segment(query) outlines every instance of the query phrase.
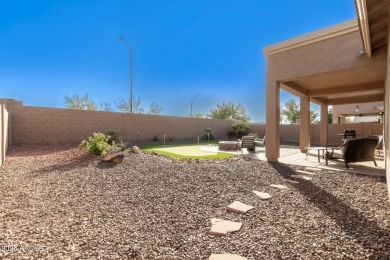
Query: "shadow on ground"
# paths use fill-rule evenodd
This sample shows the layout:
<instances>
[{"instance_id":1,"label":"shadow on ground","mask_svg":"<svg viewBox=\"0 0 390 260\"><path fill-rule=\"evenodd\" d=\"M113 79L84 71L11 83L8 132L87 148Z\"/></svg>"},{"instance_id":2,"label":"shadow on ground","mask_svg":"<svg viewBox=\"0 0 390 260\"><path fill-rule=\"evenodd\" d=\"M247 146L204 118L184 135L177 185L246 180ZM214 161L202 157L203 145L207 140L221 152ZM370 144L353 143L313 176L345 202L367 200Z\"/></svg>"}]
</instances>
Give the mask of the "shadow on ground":
<instances>
[{"instance_id":1,"label":"shadow on ground","mask_svg":"<svg viewBox=\"0 0 390 260\"><path fill-rule=\"evenodd\" d=\"M390 259L390 253L389 251L385 254L376 251L377 248L390 248L390 231L382 228L376 222L369 220L358 211L349 206L332 194L324 190L310 181L301 181L301 184L292 184L295 188L298 191L325 214L334 220L345 233L356 240L361 246L367 249L371 249L373 259ZM284 164L278 163L269 163L282 177L287 178L296 173L295 170Z\"/></svg>"}]
</instances>

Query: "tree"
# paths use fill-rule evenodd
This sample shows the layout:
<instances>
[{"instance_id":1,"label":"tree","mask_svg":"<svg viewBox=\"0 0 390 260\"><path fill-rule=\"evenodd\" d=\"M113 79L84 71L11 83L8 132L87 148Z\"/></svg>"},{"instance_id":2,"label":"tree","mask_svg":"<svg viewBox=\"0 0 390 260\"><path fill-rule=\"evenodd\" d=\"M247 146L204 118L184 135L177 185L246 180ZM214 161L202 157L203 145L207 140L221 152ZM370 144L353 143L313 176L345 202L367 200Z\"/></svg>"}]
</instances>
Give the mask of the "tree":
<instances>
[{"instance_id":1,"label":"tree","mask_svg":"<svg viewBox=\"0 0 390 260\"><path fill-rule=\"evenodd\" d=\"M317 113L312 110L310 110L310 122L314 124L318 124L319 123L318 116L319 116L318 113Z\"/></svg>"},{"instance_id":2,"label":"tree","mask_svg":"<svg viewBox=\"0 0 390 260\"><path fill-rule=\"evenodd\" d=\"M87 93L83 96L81 96L77 94L75 94L71 96L65 96L64 99L64 106L65 108L83 110L97 110L97 107L95 102L91 99Z\"/></svg>"},{"instance_id":3,"label":"tree","mask_svg":"<svg viewBox=\"0 0 390 260\"><path fill-rule=\"evenodd\" d=\"M329 107L328 110L328 123L331 124L333 123L333 107Z\"/></svg>"},{"instance_id":4,"label":"tree","mask_svg":"<svg viewBox=\"0 0 390 260\"><path fill-rule=\"evenodd\" d=\"M157 115L161 114L162 110L163 112L163 107L158 104L155 102L153 102L150 106L149 112L147 113Z\"/></svg>"},{"instance_id":5,"label":"tree","mask_svg":"<svg viewBox=\"0 0 390 260\"><path fill-rule=\"evenodd\" d=\"M198 118L205 118L205 115L204 115L200 113L196 113L196 114L191 115L193 116L189 115L188 114L189 117Z\"/></svg>"},{"instance_id":6,"label":"tree","mask_svg":"<svg viewBox=\"0 0 390 260\"><path fill-rule=\"evenodd\" d=\"M293 99L286 101L284 105L281 110L281 118L286 119L288 123L294 124L298 124L300 121L300 110L299 103L298 103ZM312 110L310 110L310 122L315 124L319 123L318 117L318 113L317 113Z\"/></svg>"},{"instance_id":7,"label":"tree","mask_svg":"<svg viewBox=\"0 0 390 260\"><path fill-rule=\"evenodd\" d=\"M101 102L99 105L99 110L102 111L112 111L111 104L112 103L106 102Z\"/></svg>"},{"instance_id":8,"label":"tree","mask_svg":"<svg viewBox=\"0 0 390 260\"><path fill-rule=\"evenodd\" d=\"M281 110L281 115L286 119L288 123L295 124L299 123L300 113L299 104L293 99L286 101L284 105Z\"/></svg>"},{"instance_id":9,"label":"tree","mask_svg":"<svg viewBox=\"0 0 390 260\"><path fill-rule=\"evenodd\" d=\"M126 98L122 98L117 102L116 103L116 107L121 111L130 113L131 111L131 109L130 98L124 99ZM133 99L133 113L140 114L144 112L144 110L141 104L141 99L139 96L138 100Z\"/></svg>"},{"instance_id":10,"label":"tree","mask_svg":"<svg viewBox=\"0 0 390 260\"><path fill-rule=\"evenodd\" d=\"M240 104L239 103L235 104L231 102L225 103L224 101L222 104L218 104L215 108L211 109L208 115L209 118L218 119L232 119L241 120L245 122L250 120L250 118L246 113L245 108Z\"/></svg>"}]
</instances>

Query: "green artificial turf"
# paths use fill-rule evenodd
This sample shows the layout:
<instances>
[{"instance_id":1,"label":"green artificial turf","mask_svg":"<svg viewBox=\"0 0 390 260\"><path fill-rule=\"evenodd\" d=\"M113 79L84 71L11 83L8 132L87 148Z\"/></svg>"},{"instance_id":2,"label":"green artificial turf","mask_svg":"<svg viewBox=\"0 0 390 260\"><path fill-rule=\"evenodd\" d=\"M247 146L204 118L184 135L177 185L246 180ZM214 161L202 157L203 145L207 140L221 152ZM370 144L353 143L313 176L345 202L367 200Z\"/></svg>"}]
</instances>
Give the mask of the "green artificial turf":
<instances>
[{"instance_id":1,"label":"green artificial turf","mask_svg":"<svg viewBox=\"0 0 390 260\"><path fill-rule=\"evenodd\" d=\"M207 159L215 159L228 158L234 156L234 154L219 152L210 152L201 150L198 148L203 145L186 144L177 144L173 145L159 145L146 145L141 148L147 151L152 151L162 155L168 156L173 158L186 159L190 158ZM204 144L203 146L205 146L208 144Z\"/></svg>"}]
</instances>

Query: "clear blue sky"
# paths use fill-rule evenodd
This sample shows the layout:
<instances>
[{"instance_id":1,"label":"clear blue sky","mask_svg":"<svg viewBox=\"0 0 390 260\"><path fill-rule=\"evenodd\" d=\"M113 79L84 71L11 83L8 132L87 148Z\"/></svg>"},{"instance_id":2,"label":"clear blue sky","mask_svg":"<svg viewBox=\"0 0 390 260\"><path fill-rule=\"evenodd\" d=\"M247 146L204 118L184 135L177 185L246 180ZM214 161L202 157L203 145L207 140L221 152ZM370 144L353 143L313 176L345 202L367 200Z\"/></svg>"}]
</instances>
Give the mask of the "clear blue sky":
<instances>
[{"instance_id":1,"label":"clear blue sky","mask_svg":"<svg viewBox=\"0 0 390 260\"><path fill-rule=\"evenodd\" d=\"M355 12L353 0L303 0L299 1L283 0L266 1L256 0L160 0L111 0L38 0L0 0L0 97L22 100L25 105L34 106L62 107L65 95L88 93L97 103L108 102L114 103L122 97L129 97L129 51L119 37L124 36L133 49L133 95L141 98L145 110L155 101L164 107L163 114L183 116L190 114L190 103L195 95L200 94L193 105L193 113L205 113L223 101L230 101L242 103L253 121L262 121L265 117L265 87L266 61L262 51L263 47L354 18ZM281 103L292 97L282 93Z\"/></svg>"}]
</instances>

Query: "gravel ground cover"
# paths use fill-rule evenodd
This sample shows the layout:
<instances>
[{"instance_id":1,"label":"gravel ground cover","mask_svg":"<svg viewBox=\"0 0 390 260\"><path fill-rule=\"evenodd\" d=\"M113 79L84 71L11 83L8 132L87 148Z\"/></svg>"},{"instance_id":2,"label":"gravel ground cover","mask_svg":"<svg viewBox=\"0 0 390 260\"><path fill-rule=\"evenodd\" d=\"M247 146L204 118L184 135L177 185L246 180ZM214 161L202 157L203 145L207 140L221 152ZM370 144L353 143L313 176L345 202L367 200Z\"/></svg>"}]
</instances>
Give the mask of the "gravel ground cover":
<instances>
[{"instance_id":1,"label":"gravel ground cover","mask_svg":"<svg viewBox=\"0 0 390 260\"><path fill-rule=\"evenodd\" d=\"M0 172L0 258L12 259L207 259L213 253L232 253L253 259L390 259L390 208L384 179L329 171L317 172L312 181L302 181L298 184L290 184L284 179L304 168L233 157L220 160L183 160L171 159L149 153L126 155L122 164L101 163L99 158L89 156L70 146L14 146ZM210 219L214 217L244 223L240 231L220 237L210 236ZM236 200L256 207L245 214L226 212L226 206ZM273 198L261 201L252 190L270 193ZM269 187L270 183L287 185L289 190L281 190Z\"/></svg>"}]
</instances>

